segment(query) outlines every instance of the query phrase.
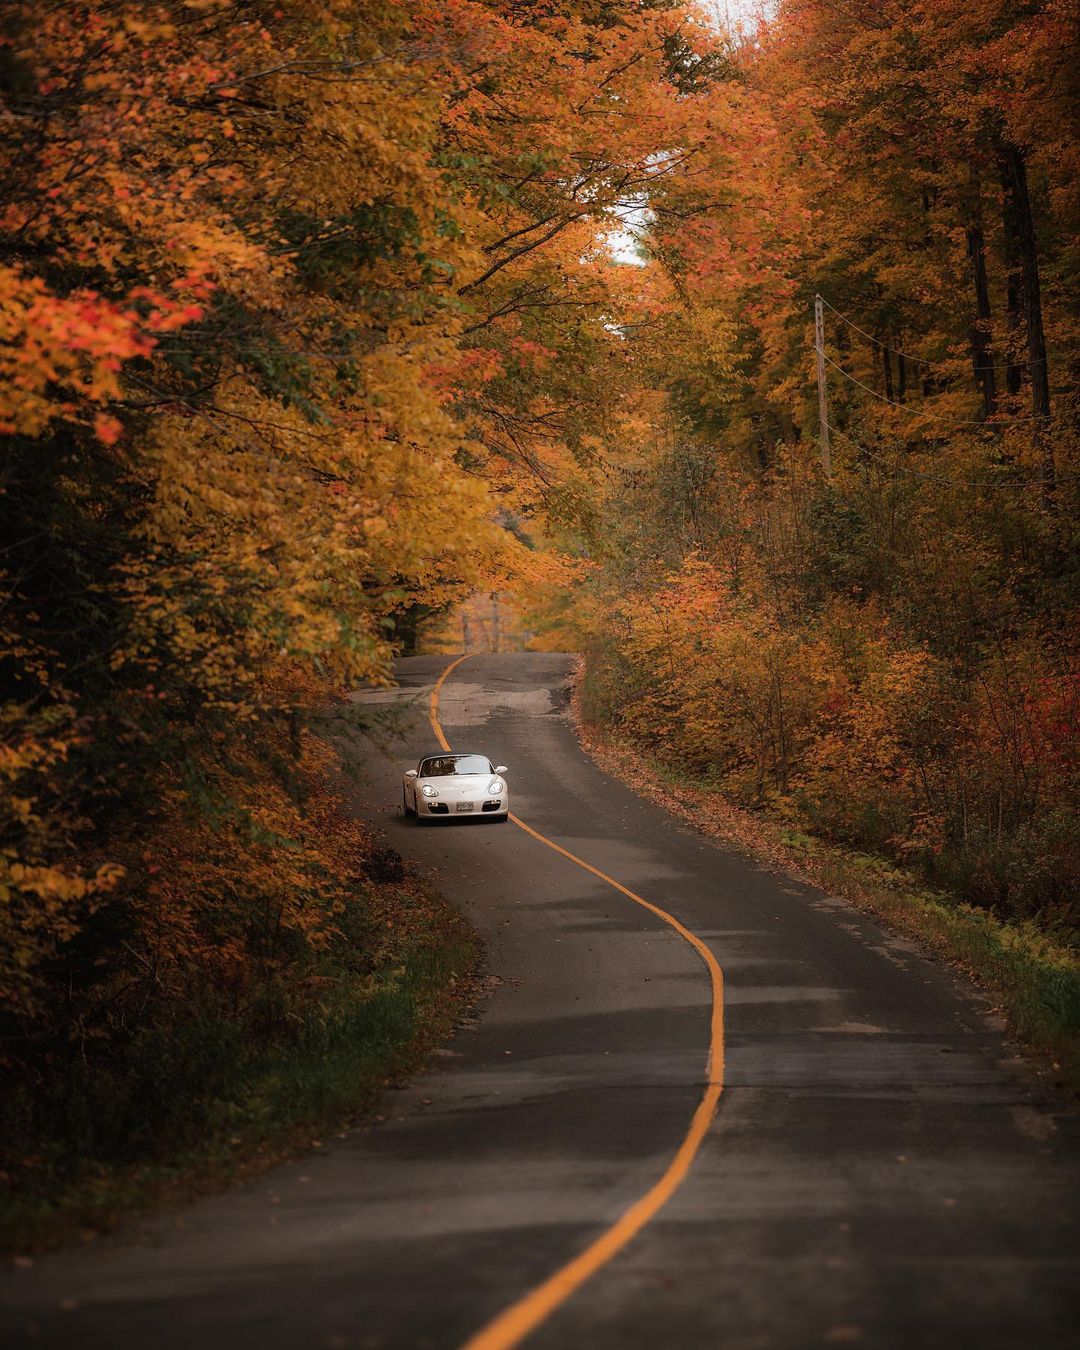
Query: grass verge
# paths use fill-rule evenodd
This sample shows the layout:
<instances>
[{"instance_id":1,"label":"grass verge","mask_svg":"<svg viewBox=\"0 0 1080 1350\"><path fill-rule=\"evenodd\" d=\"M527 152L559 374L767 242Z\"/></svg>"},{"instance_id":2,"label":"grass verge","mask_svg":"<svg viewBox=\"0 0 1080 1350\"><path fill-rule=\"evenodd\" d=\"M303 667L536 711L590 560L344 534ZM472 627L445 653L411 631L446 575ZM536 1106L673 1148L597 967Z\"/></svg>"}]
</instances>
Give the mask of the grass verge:
<instances>
[{"instance_id":1,"label":"grass verge","mask_svg":"<svg viewBox=\"0 0 1080 1350\"><path fill-rule=\"evenodd\" d=\"M363 972L330 954L315 978L320 987L307 1018L272 1036L252 1036L250 1027L208 1014L132 1042L114 1063L65 1068L64 1080L45 1107L34 1103L35 1136L20 1132L18 1104L8 1103L4 1123L13 1164L4 1178L7 1193L0 1214L0 1249L22 1256L106 1231L122 1220L202 1194L213 1193L295 1155L324 1146L322 1136L371 1117L383 1090L417 1068L432 1048L449 1035L471 1000L479 957L479 942L462 916L396 862L396 880L368 881L357 892L351 917L359 930L377 927L384 937L376 960ZM105 1146L109 1137L123 1140L122 1150Z\"/></svg>"},{"instance_id":2,"label":"grass verge","mask_svg":"<svg viewBox=\"0 0 1080 1350\"><path fill-rule=\"evenodd\" d=\"M756 860L844 898L965 973L989 994L1011 1033L1036 1060L1054 1084L1072 1097L1080 1097L1080 955L1058 944L1033 925L1016 926L919 883L918 878L884 858L844 849L799 831L767 813L740 808L713 786L687 779L685 772L640 748L615 742L602 727L584 721L578 679L572 706L577 733L583 745L600 767L702 831Z\"/></svg>"}]
</instances>

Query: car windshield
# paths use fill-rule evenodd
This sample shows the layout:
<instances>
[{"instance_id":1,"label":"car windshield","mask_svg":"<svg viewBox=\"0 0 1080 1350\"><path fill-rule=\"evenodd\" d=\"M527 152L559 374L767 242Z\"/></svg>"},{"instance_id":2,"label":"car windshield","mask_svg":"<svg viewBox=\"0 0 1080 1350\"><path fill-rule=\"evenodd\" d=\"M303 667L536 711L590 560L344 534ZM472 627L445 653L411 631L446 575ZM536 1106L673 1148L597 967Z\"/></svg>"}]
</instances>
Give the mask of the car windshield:
<instances>
[{"instance_id":1,"label":"car windshield","mask_svg":"<svg viewBox=\"0 0 1080 1350\"><path fill-rule=\"evenodd\" d=\"M425 778L458 775L481 774L490 774L494 772L491 763L486 757L473 754L450 755L431 757L421 762L418 777Z\"/></svg>"}]
</instances>

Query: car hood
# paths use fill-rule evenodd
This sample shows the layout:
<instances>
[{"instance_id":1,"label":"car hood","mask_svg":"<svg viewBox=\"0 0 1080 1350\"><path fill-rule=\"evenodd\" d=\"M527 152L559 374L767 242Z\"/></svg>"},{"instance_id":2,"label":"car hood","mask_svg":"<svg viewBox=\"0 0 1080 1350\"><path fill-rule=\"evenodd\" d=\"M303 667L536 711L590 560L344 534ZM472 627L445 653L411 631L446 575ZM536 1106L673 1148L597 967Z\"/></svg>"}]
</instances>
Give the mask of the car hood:
<instances>
[{"instance_id":1,"label":"car hood","mask_svg":"<svg viewBox=\"0 0 1080 1350\"><path fill-rule=\"evenodd\" d=\"M416 780L418 788L428 784L436 788L440 796L454 797L460 795L473 795L479 792L486 793L487 786L497 775L489 774L450 775L427 778L420 778Z\"/></svg>"}]
</instances>

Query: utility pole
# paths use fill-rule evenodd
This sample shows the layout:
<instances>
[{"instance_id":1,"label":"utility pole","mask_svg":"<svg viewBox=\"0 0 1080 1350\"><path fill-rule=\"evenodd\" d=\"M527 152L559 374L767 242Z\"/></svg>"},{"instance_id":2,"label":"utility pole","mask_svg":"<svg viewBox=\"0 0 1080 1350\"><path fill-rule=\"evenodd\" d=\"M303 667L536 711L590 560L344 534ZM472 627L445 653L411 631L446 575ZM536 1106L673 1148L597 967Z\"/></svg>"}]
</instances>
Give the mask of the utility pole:
<instances>
[{"instance_id":1,"label":"utility pole","mask_svg":"<svg viewBox=\"0 0 1080 1350\"><path fill-rule=\"evenodd\" d=\"M826 379L824 333L823 301L820 295L815 295L815 343L819 412L819 430L823 476L828 484L832 479L829 427L828 393Z\"/></svg>"}]
</instances>

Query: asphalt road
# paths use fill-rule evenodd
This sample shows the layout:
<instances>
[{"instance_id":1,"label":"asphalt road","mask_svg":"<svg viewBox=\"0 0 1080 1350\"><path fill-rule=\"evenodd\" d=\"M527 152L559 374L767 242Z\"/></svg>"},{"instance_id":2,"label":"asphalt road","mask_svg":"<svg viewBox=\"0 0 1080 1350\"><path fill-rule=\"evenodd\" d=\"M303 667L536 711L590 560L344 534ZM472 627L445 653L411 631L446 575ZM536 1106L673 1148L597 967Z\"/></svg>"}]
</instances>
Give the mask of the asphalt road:
<instances>
[{"instance_id":1,"label":"asphalt road","mask_svg":"<svg viewBox=\"0 0 1080 1350\"><path fill-rule=\"evenodd\" d=\"M440 720L452 744L509 765L514 811L534 828L669 911L711 946L726 975L726 1065L720 1109L687 1181L651 1224L532 1335L529 1347L792 1348L845 1344L872 1347L1074 1347L1080 1325L1077 1120L1048 1104L979 999L949 973L844 903L719 849L599 771L579 748L565 714L570 657L531 654L472 657L443 687ZM355 802L466 911L487 942L490 993L473 1026L461 1030L411 1088L390 1095L389 1118L242 1188L141 1225L137 1233L52 1257L0 1279L0 1335L6 1345L279 1350L455 1347L587 1245L657 1180L680 1145L702 1093L710 1014L710 986L700 957L663 922L511 824L458 820L421 829L400 815L400 770L433 745L426 695L445 661L418 657L401 663L401 691L358 696L361 701L416 700L387 756L369 748Z\"/></svg>"}]
</instances>

